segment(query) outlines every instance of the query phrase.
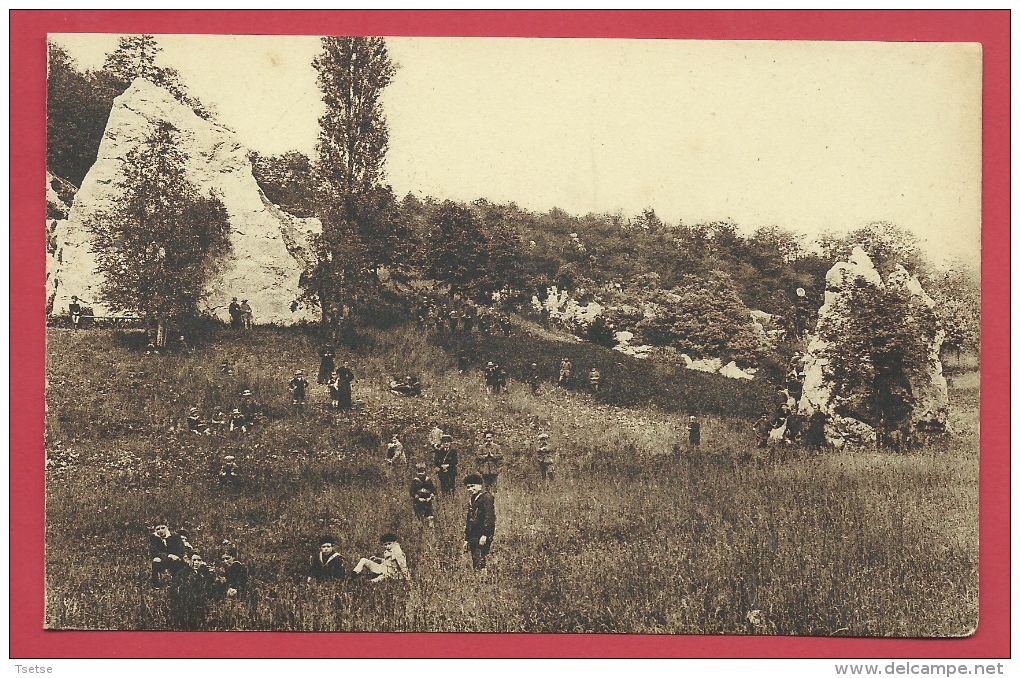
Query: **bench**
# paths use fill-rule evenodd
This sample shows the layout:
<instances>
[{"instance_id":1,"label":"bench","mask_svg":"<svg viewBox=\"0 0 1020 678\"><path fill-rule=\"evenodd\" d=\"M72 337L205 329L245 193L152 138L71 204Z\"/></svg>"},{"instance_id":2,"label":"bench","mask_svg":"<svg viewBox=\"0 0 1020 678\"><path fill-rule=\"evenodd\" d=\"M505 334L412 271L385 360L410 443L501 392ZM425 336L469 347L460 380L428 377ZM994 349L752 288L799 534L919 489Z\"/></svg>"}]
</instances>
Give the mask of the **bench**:
<instances>
[{"instance_id":1,"label":"bench","mask_svg":"<svg viewBox=\"0 0 1020 678\"><path fill-rule=\"evenodd\" d=\"M82 322L89 322L93 323L97 326L101 326L105 325L114 326L141 327L143 319L141 316L127 315L81 315Z\"/></svg>"}]
</instances>

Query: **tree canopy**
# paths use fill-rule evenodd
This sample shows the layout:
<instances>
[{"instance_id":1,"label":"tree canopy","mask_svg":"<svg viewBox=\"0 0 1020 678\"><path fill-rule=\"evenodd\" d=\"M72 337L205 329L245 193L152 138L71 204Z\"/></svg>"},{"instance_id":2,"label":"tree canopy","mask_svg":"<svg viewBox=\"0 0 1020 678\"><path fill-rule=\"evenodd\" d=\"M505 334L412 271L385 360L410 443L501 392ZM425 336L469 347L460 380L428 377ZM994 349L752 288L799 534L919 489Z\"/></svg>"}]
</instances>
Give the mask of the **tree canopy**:
<instances>
[{"instance_id":1,"label":"tree canopy","mask_svg":"<svg viewBox=\"0 0 1020 678\"><path fill-rule=\"evenodd\" d=\"M123 200L117 202L111 211L98 215L88 223L99 270L103 275L102 300L116 311L136 311L156 322L186 319L196 316L207 283L216 270L216 263L229 249L227 212L218 198L202 196L183 174L187 159L176 140L177 130L167 122L156 125L145 142L128 152L124 165Z\"/></svg>"}]
</instances>

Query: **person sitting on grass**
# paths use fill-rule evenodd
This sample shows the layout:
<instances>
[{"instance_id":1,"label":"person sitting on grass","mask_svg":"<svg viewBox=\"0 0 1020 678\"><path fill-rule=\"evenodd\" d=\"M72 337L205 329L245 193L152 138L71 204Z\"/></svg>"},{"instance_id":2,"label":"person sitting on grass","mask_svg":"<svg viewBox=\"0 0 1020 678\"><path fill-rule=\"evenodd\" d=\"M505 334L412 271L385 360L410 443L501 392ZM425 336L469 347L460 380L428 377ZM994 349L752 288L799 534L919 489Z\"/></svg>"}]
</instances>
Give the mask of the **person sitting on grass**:
<instances>
[{"instance_id":1,"label":"person sitting on grass","mask_svg":"<svg viewBox=\"0 0 1020 678\"><path fill-rule=\"evenodd\" d=\"M228 428L230 423L230 419L221 407L215 408L215 413L211 418L209 422L210 428L215 430L218 434Z\"/></svg>"},{"instance_id":2,"label":"person sitting on grass","mask_svg":"<svg viewBox=\"0 0 1020 678\"><path fill-rule=\"evenodd\" d=\"M250 425L245 415L241 412L239 408L234 408L231 413L230 417L229 432L242 432L246 434L250 431Z\"/></svg>"},{"instance_id":3,"label":"person sitting on grass","mask_svg":"<svg viewBox=\"0 0 1020 678\"><path fill-rule=\"evenodd\" d=\"M211 433L209 425L200 419L199 410L197 407L191 407L189 410L187 421L189 431L197 435L207 435Z\"/></svg>"},{"instance_id":4,"label":"person sitting on grass","mask_svg":"<svg viewBox=\"0 0 1020 678\"><path fill-rule=\"evenodd\" d=\"M345 564L343 558L335 549L335 539L330 536L324 536L319 539L319 551L310 557L310 561L307 582L343 581L346 576Z\"/></svg>"},{"instance_id":5,"label":"person sitting on grass","mask_svg":"<svg viewBox=\"0 0 1020 678\"><path fill-rule=\"evenodd\" d=\"M354 568L352 572L354 576L360 576L366 568L374 577L368 580L373 583L378 583L390 579L397 579L410 580L410 575L407 565L406 558L398 542L398 537L393 533L386 533L379 539L383 546L383 552L381 556L373 556L369 558L362 558Z\"/></svg>"},{"instance_id":6,"label":"person sitting on grass","mask_svg":"<svg viewBox=\"0 0 1020 678\"><path fill-rule=\"evenodd\" d=\"M404 450L404 447L397 434L394 434L391 439L387 444L386 457L386 464L392 469L396 462L405 463L407 461Z\"/></svg>"},{"instance_id":7,"label":"person sitting on grass","mask_svg":"<svg viewBox=\"0 0 1020 678\"><path fill-rule=\"evenodd\" d=\"M294 378L288 384L292 397L292 404L295 408L300 409L304 407L308 386L308 382L304 377L304 370L297 370L294 374Z\"/></svg>"},{"instance_id":8,"label":"person sitting on grass","mask_svg":"<svg viewBox=\"0 0 1020 678\"><path fill-rule=\"evenodd\" d=\"M399 379L395 377L389 382L389 388L392 393L405 396L417 396L421 395L421 384L417 377L411 375L407 375Z\"/></svg>"},{"instance_id":9,"label":"person sitting on grass","mask_svg":"<svg viewBox=\"0 0 1020 678\"><path fill-rule=\"evenodd\" d=\"M261 411L259 406L254 399L253 392L249 389L244 389L241 394L241 400L239 408L245 418L248 431L252 430Z\"/></svg>"},{"instance_id":10,"label":"person sitting on grass","mask_svg":"<svg viewBox=\"0 0 1020 678\"><path fill-rule=\"evenodd\" d=\"M149 541L151 564L151 583L153 587L159 587L163 578L172 577L184 564L183 560L187 548L185 540L178 534L173 534L167 524L158 524L149 536Z\"/></svg>"},{"instance_id":11,"label":"person sitting on grass","mask_svg":"<svg viewBox=\"0 0 1020 678\"><path fill-rule=\"evenodd\" d=\"M223 457L223 461L219 473L219 480L221 484L226 484L235 482L238 476L237 471L237 466L235 458L233 455L227 455Z\"/></svg>"},{"instance_id":12,"label":"person sitting on grass","mask_svg":"<svg viewBox=\"0 0 1020 678\"><path fill-rule=\"evenodd\" d=\"M229 553L223 553L220 558L222 570L216 581L220 586L220 592L222 596L229 598L244 596L247 591L249 576L247 567L237 560L235 556Z\"/></svg>"}]
</instances>

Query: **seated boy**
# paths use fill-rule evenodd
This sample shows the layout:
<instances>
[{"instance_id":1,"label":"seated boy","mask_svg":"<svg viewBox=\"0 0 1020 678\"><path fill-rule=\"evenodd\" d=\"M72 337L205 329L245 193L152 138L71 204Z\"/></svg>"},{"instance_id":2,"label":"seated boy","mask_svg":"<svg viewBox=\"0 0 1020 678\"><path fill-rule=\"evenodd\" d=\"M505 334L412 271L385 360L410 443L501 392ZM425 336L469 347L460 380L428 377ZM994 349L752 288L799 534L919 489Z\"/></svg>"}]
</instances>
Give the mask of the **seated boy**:
<instances>
[{"instance_id":1,"label":"seated boy","mask_svg":"<svg viewBox=\"0 0 1020 678\"><path fill-rule=\"evenodd\" d=\"M379 539L383 546L383 552L381 557L362 558L353 570L353 575L358 576L366 569L374 575L370 582L377 583L389 579L402 579L409 580L410 576L405 556L398 542L398 537L392 533L386 533Z\"/></svg>"}]
</instances>

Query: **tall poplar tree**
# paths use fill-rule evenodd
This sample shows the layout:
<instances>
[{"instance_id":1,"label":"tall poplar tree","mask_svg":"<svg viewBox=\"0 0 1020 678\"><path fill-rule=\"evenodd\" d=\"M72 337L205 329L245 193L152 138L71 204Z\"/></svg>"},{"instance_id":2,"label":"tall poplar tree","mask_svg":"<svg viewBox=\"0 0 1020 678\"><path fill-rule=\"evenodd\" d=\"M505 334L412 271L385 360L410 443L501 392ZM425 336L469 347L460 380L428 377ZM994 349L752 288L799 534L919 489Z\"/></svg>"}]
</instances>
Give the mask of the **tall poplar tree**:
<instances>
[{"instance_id":1,"label":"tall poplar tree","mask_svg":"<svg viewBox=\"0 0 1020 678\"><path fill-rule=\"evenodd\" d=\"M317 301L321 308L323 325L332 331L336 340L342 340L351 330L353 313L371 294L377 283L376 272L380 266L393 263L401 248L392 246L396 239L396 202L389 187L384 184L384 165L388 142L388 129L380 98L396 72L382 37L321 37L322 51L313 61L326 110L319 120L320 126L315 167L316 189L323 232L317 243L318 264L302 278L306 297Z\"/></svg>"}]
</instances>

